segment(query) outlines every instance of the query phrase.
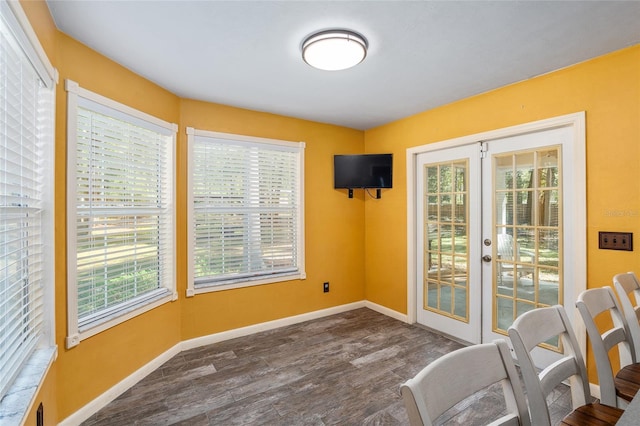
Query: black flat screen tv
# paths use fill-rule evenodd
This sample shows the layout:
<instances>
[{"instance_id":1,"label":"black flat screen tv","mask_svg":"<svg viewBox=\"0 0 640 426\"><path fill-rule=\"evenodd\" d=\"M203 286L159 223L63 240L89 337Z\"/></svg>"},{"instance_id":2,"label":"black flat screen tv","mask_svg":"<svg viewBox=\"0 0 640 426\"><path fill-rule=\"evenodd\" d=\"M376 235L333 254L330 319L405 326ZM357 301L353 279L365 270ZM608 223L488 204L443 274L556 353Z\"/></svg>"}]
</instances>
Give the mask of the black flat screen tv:
<instances>
[{"instance_id":1,"label":"black flat screen tv","mask_svg":"<svg viewBox=\"0 0 640 426\"><path fill-rule=\"evenodd\" d=\"M359 155L334 155L334 188L340 189L392 188L392 154L363 154Z\"/></svg>"}]
</instances>

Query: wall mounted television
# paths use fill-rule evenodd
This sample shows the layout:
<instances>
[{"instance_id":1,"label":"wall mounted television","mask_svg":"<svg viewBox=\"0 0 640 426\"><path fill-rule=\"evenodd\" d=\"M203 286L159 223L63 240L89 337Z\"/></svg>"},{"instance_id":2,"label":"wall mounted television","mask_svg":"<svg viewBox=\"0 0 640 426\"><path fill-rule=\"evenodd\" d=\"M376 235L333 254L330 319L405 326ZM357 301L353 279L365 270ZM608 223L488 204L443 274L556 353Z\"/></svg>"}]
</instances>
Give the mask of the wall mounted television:
<instances>
[{"instance_id":1,"label":"wall mounted television","mask_svg":"<svg viewBox=\"0 0 640 426\"><path fill-rule=\"evenodd\" d=\"M373 188L377 189L384 188L392 188L392 154L358 154L354 155L334 155L334 189L366 189Z\"/></svg>"}]
</instances>

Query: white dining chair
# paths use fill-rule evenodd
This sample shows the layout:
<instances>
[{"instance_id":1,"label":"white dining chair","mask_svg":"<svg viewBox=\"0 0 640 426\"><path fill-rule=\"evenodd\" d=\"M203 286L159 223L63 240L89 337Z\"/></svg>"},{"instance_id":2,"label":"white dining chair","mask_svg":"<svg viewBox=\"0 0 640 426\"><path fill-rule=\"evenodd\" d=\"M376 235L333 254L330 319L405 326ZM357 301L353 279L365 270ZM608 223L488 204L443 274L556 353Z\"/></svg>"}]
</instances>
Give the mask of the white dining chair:
<instances>
[{"instance_id":1,"label":"white dining chair","mask_svg":"<svg viewBox=\"0 0 640 426\"><path fill-rule=\"evenodd\" d=\"M633 272L628 272L615 275L613 279L615 289L621 304L622 310L626 319L633 342L635 348L636 360L640 362L640 283ZM632 301L632 296L635 301Z\"/></svg>"},{"instance_id":2,"label":"white dining chair","mask_svg":"<svg viewBox=\"0 0 640 426\"><path fill-rule=\"evenodd\" d=\"M595 359L600 391L600 398L603 403L624 408L637 392L640 387L640 364L636 364L636 353L627 322L611 287L607 286L583 291L578 297L576 305L585 324ZM620 370L614 375L613 366L609 357L609 353L614 347L618 348ZM602 325L600 330L596 322L595 317L600 317L598 323Z\"/></svg>"},{"instance_id":3,"label":"white dining chair","mask_svg":"<svg viewBox=\"0 0 640 426\"><path fill-rule=\"evenodd\" d=\"M553 390L567 379L570 385L573 411L564 417L560 424L565 425L600 424L615 424L624 411L616 407L595 402L590 394L589 383L585 364L575 334L564 309L560 304L555 306L535 309L523 314L516 319L508 331L525 384L532 424L536 426L551 426L551 417L546 399ZM562 353L562 358L539 372L534 363L531 352L535 347L557 337ZM585 423L590 419L595 423Z\"/></svg>"},{"instance_id":4,"label":"white dining chair","mask_svg":"<svg viewBox=\"0 0 640 426\"><path fill-rule=\"evenodd\" d=\"M515 241L512 235L508 234L497 234L497 251L499 263L497 263L498 273L497 277L500 285L506 274L510 273L513 277L514 283L522 277L534 273L535 269L536 257L532 251L521 248L519 243ZM513 273L517 270L517 273Z\"/></svg>"},{"instance_id":5,"label":"white dining chair","mask_svg":"<svg viewBox=\"0 0 640 426\"><path fill-rule=\"evenodd\" d=\"M498 340L492 343L479 344L457 350L439 358L424 368L413 378L401 385L400 391L412 426L424 425L431 426L443 414L459 402L496 383L501 383L507 413L489 424L493 425L512 425L529 426L530 424L526 401L518 374L507 344L504 340Z\"/></svg>"}]
</instances>

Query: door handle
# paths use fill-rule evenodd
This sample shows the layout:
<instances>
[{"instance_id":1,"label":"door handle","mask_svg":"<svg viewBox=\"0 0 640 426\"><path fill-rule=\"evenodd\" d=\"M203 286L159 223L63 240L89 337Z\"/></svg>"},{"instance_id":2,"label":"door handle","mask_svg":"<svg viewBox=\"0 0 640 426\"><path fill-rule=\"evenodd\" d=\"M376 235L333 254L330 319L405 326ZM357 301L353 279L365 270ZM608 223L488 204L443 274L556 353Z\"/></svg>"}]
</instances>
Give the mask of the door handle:
<instances>
[{"instance_id":1,"label":"door handle","mask_svg":"<svg viewBox=\"0 0 640 426\"><path fill-rule=\"evenodd\" d=\"M492 258L490 255L484 255L482 258L483 261L486 262L491 262Z\"/></svg>"}]
</instances>

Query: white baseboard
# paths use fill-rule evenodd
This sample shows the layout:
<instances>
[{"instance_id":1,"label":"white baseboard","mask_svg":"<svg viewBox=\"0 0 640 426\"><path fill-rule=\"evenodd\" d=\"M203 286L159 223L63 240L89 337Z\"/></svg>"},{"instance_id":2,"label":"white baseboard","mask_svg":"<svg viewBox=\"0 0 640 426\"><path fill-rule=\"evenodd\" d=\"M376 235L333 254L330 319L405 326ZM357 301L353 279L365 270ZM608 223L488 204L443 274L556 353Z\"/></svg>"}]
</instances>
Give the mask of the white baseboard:
<instances>
[{"instance_id":1,"label":"white baseboard","mask_svg":"<svg viewBox=\"0 0 640 426\"><path fill-rule=\"evenodd\" d=\"M154 371L174 356L185 350L191 349L214 343L299 323L361 308L366 307L395 319L406 322L407 316L374 303L365 301L351 303L311 312L231 330L180 342L145 365L124 379L59 423L60 426L77 426L114 400L149 374Z\"/></svg>"},{"instance_id":2,"label":"white baseboard","mask_svg":"<svg viewBox=\"0 0 640 426\"><path fill-rule=\"evenodd\" d=\"M352 303L284 318L235 329L196 338L181 342L181 349L186 350L224 341L257 333L303 322L345 312L356 309L365 307L366 302L362 301Z\"/></svg>"},{"instance_id":3,"label":"white baseboard","mask_svg":"<svg viewBox=\"0 0 640 426\"><path fill-rule=\"evenodd\" d=\"M395 311L381 305L368 301L364 301L364 306L379 313L406 323L408 323L408 315Z\"/></svg>"},{"instance_id":4,"label":"white baseboard","mask_svg":"<svg viewBox=\"0 0 640 426\"><path fill-rule=\"evenodd\" d=\"M178 343L121 381L68 417L58 424L61 426L75 426L80 424L114 400L123 393L162 365L173 357L181 352L181 345Z\"/></svg>"},{"instance_id":5,"label":"white baseboard","mask_svg":"<svg viewBox=\"0 0 640 426\"><path fill-rule=\"evenodd\" d=\"M593 384L594 383L589 383L590 390L590 394L594 397L600 399L601 394L600 393L600 389L599 385Z\"/></svg>"}]
</instances>

